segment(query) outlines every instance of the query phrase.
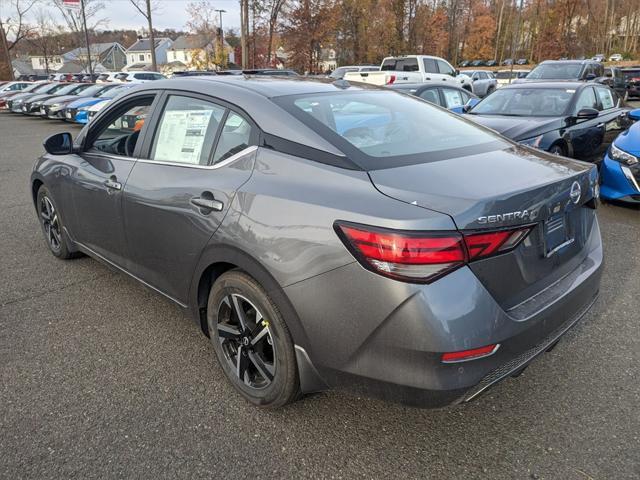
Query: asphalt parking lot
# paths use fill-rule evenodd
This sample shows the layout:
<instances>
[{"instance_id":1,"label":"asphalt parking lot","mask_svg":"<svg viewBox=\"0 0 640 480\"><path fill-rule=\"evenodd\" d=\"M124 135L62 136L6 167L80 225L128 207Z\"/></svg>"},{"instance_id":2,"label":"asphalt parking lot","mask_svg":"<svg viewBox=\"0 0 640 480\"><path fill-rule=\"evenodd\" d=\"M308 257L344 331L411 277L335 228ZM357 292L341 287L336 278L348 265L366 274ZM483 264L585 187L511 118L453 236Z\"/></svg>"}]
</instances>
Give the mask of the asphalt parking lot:
<instances>
[{"instance_id":1,"label":"asphalt parking lot","mask_svg":"<svg viewBox=\"0 0 640 480\"><path fill-rule=\"evenodd\" d=\"M537 360L521 377L503 382L474 403L444 410L419 410L335 392L314 395L279 411L259 411L241 399L225 380L207 340L179 308L121 274L115 273L90 258L62 262L50 255L43 240L30 197L28 179L34 158L42 152L41 139L54 132L80 129L53 121L0 113L0 279L0 478L345 478L638 479L640 473L640 209L603 205L599 214L607 257L600 299L581 323L550 353Z\"/></svg>"}]
</instances>

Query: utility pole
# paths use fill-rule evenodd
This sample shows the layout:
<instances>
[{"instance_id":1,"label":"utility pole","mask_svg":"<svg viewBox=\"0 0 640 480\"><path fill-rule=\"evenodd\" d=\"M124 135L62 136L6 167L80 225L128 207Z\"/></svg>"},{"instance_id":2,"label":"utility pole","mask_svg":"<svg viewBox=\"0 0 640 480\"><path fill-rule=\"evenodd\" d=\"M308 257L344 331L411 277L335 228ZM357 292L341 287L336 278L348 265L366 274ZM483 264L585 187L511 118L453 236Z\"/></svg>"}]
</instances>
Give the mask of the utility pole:
<instances>
[{"instance_id":1,"label":"utility pole","mask_svg":"<svg viewBox=\"0 0 640 480\"><path fill-rule=\"evenodd\" d=\"M3 53L7 66L8 73L9 77L9 80L13 81L14 79L13 71L8 44L3 23L0 17L0 39L2 42L3 49Z\"/></svg>"},{"instance_id":2,"label":"utility pole","mask_svg":"<svg viewBox=\"0 0 640 480\"><path fill-rule=\"evenodd\" d=\"M81 0L81 12L83 23L87 53L89 75L93 75L92 65L91 58L90 45L86 22L85 7L85 0Z\"/></svg>"},{"instance_id":3,"label":"utility pole","mask_svg":"<svg viewBox=\"0 0 640 480\"><path fill-rule=\"evenodd\" d=\"M219 32L220 54L220 59L222 60L223 68L227 68L227 58L224 46L224 34L223 29L222 14L227 12L223 9L215 9L214 11L219 12Z\"/></svg>"},{"instance_id":4,"label":"utility pole","mask_svg":"<svg viewBox=\"0 0 640 480\"><path fill-rule=\"evenodd\" d=\"M248 4L248 0L240 0L241 10L241 37L242 59L242 69L248 69Z\"/></svg>"},{"instance_id":5,"label":"utility pole","mask_svg":"<svg viewBox=\"0 0 640 480\"><path fill-rule=\"evenodd\" d=\"M152 71L157 71L157 66L155 46L155 39L152 22L151 0L146 0L147 15L146 16L148 21L149 35L150 46L152 66Z\"/></svg>"},{"instance_id":6,"label":"utility pole","mask_svg":"<svg viewBox=\"0 0 640 480\"><path fill-rule=\"evenodd\" d=\"M522 11L522 0L514 0L515 5L518 10L518 13L516 21L516 25L511 47L511 54L510 54L512 61L510 67L510 84L513 80L513 70L516 59L514 54L516 49L516 42L520 43L519 42L519 33Z\"/></svg>"}]
</instances>

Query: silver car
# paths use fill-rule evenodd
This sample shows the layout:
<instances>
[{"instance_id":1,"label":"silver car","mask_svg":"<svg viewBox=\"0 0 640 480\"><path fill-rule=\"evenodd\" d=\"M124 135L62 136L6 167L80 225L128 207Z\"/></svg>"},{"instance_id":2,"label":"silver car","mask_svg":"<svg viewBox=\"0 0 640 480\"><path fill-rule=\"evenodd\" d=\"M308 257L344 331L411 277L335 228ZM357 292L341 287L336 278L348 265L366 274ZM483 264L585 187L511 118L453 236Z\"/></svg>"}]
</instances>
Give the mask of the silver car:
<instances>
[{"instance_id":1,"label":"silver car","mask_svg":"<svg viewBox=\"0 0 640 480\"><path fill-rule=\"evenodd\" d=\"M472 84L472 90L474 94L480 97L485 97L494 91L498 86L498 82L492 71L484 70L465 70L460 73L470 77Z\"/></svg>"},{"instance_id":2,"label":"silver car","mask_svg":"<svg viewBox=\"0 0 640 480\"><path fill-rule=\"evenodd\" d=\"M533 359L553 346L588 310L598 295L603 254L596 213L598 180L595 166L524 147L422 100L392 91L338 82L261 77L210 77L152 81L115 99L73 140L67 132L46 139L46 154L37 160L29 183L48 249L61 260L87 254L129 275L184 308L210 340L225 374L241 395L255 405L277 408L309 392L339 388L420 406L434 407L471 400L500 380L522 371Z\"/></svg>"}]
</instances>

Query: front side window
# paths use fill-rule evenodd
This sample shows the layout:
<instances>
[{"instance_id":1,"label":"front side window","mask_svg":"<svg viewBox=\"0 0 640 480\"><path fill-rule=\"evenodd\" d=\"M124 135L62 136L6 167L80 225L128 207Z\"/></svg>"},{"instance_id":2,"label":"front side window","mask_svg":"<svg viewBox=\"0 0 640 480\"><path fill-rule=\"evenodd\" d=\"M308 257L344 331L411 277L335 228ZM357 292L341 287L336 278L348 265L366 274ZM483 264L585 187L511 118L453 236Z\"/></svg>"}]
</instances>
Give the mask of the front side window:
<instances>
[{"instance_id":1,"label":"front side window","mask_svg":"<svg viewBox=\"0 0 640 480\"><path fill-rule=\"evenodd\" d=\"M225 122L217 144L213 159L214 164L223 161L248 147L250 142L251 134L251 126L248 121L234 112L230 112Z\"/></svg>"},{"instance_id":2,"label":"front side window","mask_svg":"<svg viewBox=\"0 0 640 480\"><path fill-rule=\"evenodd\" d=\"M278 97L275 101L312 128L316 128L340 145L344 141L366 156L363 160L374 168L391 163L394 158L399 162L427 161L424 154L481 145L500 143L499 137L453 115L410 96L390 91L362 91L352 92ZM380 158L386 158L386 162L380 162Z\"/></svg>"},{"instance_id":3,"label":"front side window","mask_svg":"<svg viewBox=\"0 0 640 480\"><path fill-rule=\"evenodd\" d=\"M419 97L431 103L438 105L440 104L440 101L438 93L436 89L432 88L433 89L426 89L422 91L419 95Z\"/></svg>"},{"instance_id":4,"label":"front side window","mask_svg":"<svg viewBox=\"0 0 640 480\"><path fill-rule=\"evenodd\" d=\"M589 87L584 89L580 94L577 100L576 105L574 109L576 113L583 109L587 108L596 109L598 108L598 104L592 88Z\"/></svg>"},{"instance_id":5,"label":"front side window","mask_svg":"<svg viewBox=\"0 0 640 480\"><path fill-rule=\"evenodd\" d=\"M114 155L132 157L135 150L136 145L138 141L140 132L143 126L153 99L152 97L145 97L139 99L116 111L113 114L99 130L95 136L92 146L97 150Z\"/></svg>"},{"instance_id":6,"label":"front side window","mask_svg":"<svg viewBox=\"0 0 640 480\"><path fill-rule=\"evenodd\" d=\"M440 73L448 75L455 76L455 72L451 66L446 62L442 60L437 60L438 70L439 68Z\"/></svg>"},{"instance_id":7,"label":"front side window","mask_svg":"<svg viewBox=\"0 0 640 480\"><path fill-rule=\"evenodd\" d=\"M612 91L610 89L601 87L596 87L596 91L602 110L605 110L613 108L617 105L613 95Z\"/></svg>"},{"instance_id":8,"label":"front side window","mask_svg":"<svg viewBox=\"0 0 640 480\"><path fill-rule=\"evenodd\" d=\"M210 102L190 97L172 95L167 102L161 118L157 127L150 159L158 161L198 165L207 165L217 130L225 112L224 108Z\"/></svg>"}]
</instances>

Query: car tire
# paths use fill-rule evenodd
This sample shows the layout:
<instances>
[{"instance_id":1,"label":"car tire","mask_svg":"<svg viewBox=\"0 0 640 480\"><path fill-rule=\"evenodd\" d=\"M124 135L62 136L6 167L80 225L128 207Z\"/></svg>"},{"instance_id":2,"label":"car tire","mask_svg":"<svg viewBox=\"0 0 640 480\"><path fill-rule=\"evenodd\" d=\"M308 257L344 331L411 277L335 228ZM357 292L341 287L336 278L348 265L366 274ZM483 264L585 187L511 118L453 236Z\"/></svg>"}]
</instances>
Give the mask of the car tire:
<instances>
[{"instance_id":1,"label":"car tire","mask_svg":"<svg viewBox=\"0 0 640 480\"><path fill-rule=\"evenodd\" d=\"M220 276L213 285L208 298L207 319L211 341L218 360L227 378L239 393L252 404L265 408L278 408L295 400L299 395L299 382L297 365L293 341L285 321L277 306L257 281L247 274L239 270L231 270Z\"/></svg>"},{"instance_id":2,"label":"car tire","mask_svg":"<svg viewBox=\"0 0 640 480\"><path fill-rule=\"evenodd\" d=\"M54 256L60 259L70 259L79 257L82 254L70 250L67 236L64 229L63 216L52 197L46 186L42 185L37 192L36 201L36 205L39 222L49 249Z\"/></svg>"},{"instance_id":3,"label":"car tire","mask_svg":"<svg viewBox=\"0 0 640 480\"><path fill-rule=\"evenodd\" d=\"M561 145L561 144L558 143L554 144L549 148L548 152L552 154L562 156L566 156L565 148Z\"/></svg>"},{"instance_id":4,"label":"car tire","mask_svg":"<svg viewBox=\"0 0 640 480\"><path fill-rule=\"evenodd\" d=\"M485 97L489 95L495 91L495 87L491 86L489 86L485 94Z\"/></svg>"}]
</instances>

